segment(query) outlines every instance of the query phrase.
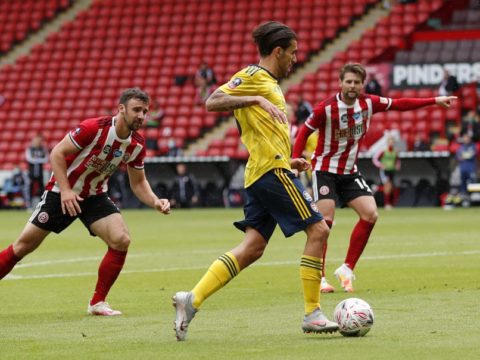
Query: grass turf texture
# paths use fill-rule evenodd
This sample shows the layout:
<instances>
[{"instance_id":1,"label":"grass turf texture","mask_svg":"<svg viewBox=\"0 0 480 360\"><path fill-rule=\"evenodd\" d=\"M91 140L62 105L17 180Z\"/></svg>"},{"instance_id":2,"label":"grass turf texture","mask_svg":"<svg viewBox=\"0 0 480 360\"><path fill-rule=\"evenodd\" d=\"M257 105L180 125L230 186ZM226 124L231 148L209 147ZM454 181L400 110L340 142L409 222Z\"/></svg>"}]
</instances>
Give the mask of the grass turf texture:
<instances>
[{"instance_id":1,"label":"grass turf texture","mask_svg":"<svg viewBox=\"0 0 480 360\"><path fill-rule=\"evenodd\" d=\"M113 307L124 312L124 316L112 318L86 316L87 303L95 285L98 264L106 249L102 242L89 236L79 221L59 235L50 235L41 247L12 271L10 279L0 281L0 359L309 359L321 357L327 359L426 359L479 358L480 285L479 208L451 210L429 209L396 209L390 212L380 211L380 219L356 271L355 294L342 293L332 273L343 262L350 232L356 220L354 212L347 209L337 211L336 222L330 237L327 267L329 280L338 288L336 293L322 295L322 308L330 319L336 304L346 297L354 296L366 300L375 312L375 324L365 338L346 338L340 335L304 335L300 329L303 310L298 264L304 243L304 233L285 240L277 228L263 258L255 265L245 270L225 288L206 301L190 327L187 342L176 342L173 331L174 312L170 298L177 290L190 290L214 259L237 244L243 235L230 224L242 216L242 209L174 211L169 217L150 211L124 211L133 240L124 270L107 299ZM25 212L0 212L0 249L5 248L19 233L28 216Z\"/></svg>"}]
</instances>

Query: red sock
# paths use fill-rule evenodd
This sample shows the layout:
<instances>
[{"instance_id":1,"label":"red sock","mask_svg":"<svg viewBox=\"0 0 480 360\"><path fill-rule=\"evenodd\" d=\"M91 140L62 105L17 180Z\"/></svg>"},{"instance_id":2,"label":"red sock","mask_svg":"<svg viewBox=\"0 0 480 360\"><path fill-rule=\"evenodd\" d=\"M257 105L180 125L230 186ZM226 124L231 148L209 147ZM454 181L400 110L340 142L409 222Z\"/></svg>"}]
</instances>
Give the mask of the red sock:
<instances>
[{"instance_id":1,"label":"red sock","mask_svg":"<svg viewBox=\"0 0 480 360\"><path fill-rule=\"evenodd\" d=\"M109 248L103 259L99 267L98 274L98 278L94 294L90 302L91 306L101 301L105 301L105 299L110 289L116 280L123 267L126 258L127 252L115 250L111 248Z\"/></svg>"},{"instance_id":2,"label":"red sock","mask_svg":"<svg viewBox=\"0 0 480 360\"><path fill-rule=\"evenodd\" d=\"M391 205L391 193L387 194L384 193L384 205L386 206Z\"/></svg>"},{"instance_id":3,"label":"red sock","mask_svg":"<svg viewBox=\"0 0 480 360\"><path fill-rule=\"evenodd\" d=\"M364 220L360 219L357 223L352 232L350 240L350 243L345 261L345 263L349 268L353 270L363 251L367 243L372 230L376 223L371 223Z\"/></svg>"},{"instance_id":4,"label":"red sock","mask_svg":"<svg viewBox=\"0 0 480 360\"><path fill-rule=\"evenodd\" d=\"M322 267L322 271L321 276L324 277L325 277L325 267L326 269L325 262L326 256L328 244L328 238L327 241L325 241L323 252L322 261L323 266ZM329 228L331 229L333 225L333 222L330 220L325 220Z\"/></svg>"},{"instance_id":5,"label":"red sock","mask_svg":"<svg viewBox=\"0 0 480 360\"><path fill-rule=\"evenodd\" d=\"M21 259L16 256L13 251L13 245L11 245L5 249L1 252L0 253L0 279L1 279L6 276Z\"/></svg>"}]
</instances>

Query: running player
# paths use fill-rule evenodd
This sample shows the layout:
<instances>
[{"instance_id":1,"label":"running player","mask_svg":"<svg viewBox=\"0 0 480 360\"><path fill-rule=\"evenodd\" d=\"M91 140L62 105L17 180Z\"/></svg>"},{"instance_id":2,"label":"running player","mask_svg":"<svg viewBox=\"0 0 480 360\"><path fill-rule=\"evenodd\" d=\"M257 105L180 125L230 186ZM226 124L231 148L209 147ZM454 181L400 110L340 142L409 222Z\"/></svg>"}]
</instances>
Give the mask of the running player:
<instances>
[{"instance_id":1,"label":"running player","mask_svg":"<svg viewBox=\"0 0 480 360\"><path fill-rule=\"evenodd\" d=\"M40 201L22 232L15 242L0 253L0 279L7 275L20 260L38 247L50 232L60 233L79 217L91 235L100 237L109 247L99 267L96 287L87 309L89 314L106 316L121 315L120 311L112 309L105 300L108 293L118 276L124 264L130 242L130 235L119 210L107 195L107 185L109 177L122 163L127 165L131 189L139 199L147 205L165 214L170 213L170 205L168 199L159 199L153 192L145 176L144 168L145 146L143 137L136 132L145 120L150 100L148 94L137 88L124 90L119 99L118 112L113 118L109 116L85 120L54 147L51 153L52 176Z\"/></svg>"},{"instance_id":2,"label":"running player","mask_svg":"<svg viewBox=\"0 0 480 360\"><path fill-rule=\"evenodd\" d=\"M204 301L211 295L223 287L241 271L261 257L278 222L286 238L303 229L308 236L300 264L300 272L304 295L305 316L302 325L303 332L332 332L338 330L338 325L328 320L320 309L319 296L322 264L321 260L323 245L328 236L329 230L311 197L300 182L293 174L291 170L305 171L309 166L305 159L290 160L291 148L284 96L278 84L278 79L287 76L296 61L297 44L296 35L287 25L276 22L267 22L257 27L252 34L260 54L259 65L251 65L238 72L207 99L206 106L208 111L234 111L242 140L249 152L249 158L245 172L245 184L247 199L244 209L245 219L233 224L245 234L243 241L236 247L215 260L202 278L190 292L177 292L173 298L176 313L175 328L177 340L185 340L189 324Z\"/></svg>"},{"instance_id":3,"label":"running player","mask_svg":"<svg viewBox=\"0 0 480 360\"><path fill-rule=\"evenodd\" d=\"M317 146L312 158L314 198L329 227L333 224L335 209L335 199L355 210L359 217L351 235L349 248L343 265L334 272L345 292L352 292L354 276L353 271L368 241L371 232L377 220L377 207L371 191L358 169L356 164L359 148L359 143L367 131L373 114L377 112L392 110L404 111L417 109L429 105L437 105L447 108L456 97L452 96L441 96L433 98L406 98L394 99L361 93L366 75L365 69L359 64L346 64L340 71L340 92L316 105L313 113L300 130L294 145L293 158L300 158L309 135L314 131L318 131L319 135Z\"/></svg>"}]
</instances>

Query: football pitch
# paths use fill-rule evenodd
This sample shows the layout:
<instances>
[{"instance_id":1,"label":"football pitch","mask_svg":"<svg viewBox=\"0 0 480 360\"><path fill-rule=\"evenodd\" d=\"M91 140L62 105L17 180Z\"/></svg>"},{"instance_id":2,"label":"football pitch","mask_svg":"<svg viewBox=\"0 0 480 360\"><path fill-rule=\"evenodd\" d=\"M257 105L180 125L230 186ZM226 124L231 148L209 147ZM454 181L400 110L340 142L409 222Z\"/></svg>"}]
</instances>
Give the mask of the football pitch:
<instances>
[{"instance_id":1,"label":"football pitch","mask_svg":"<svg viewBox=\"0 0 480 360\"><path fill-rule=\"evenodd\" d=\"M372 329L364 338L345 338L338 333L333 335L303 334L300 328L303 315L302 295L299 278L299 261L304 243L304 233L285 239L278 227L262 259L205 302L190 327L187 342L176 342L173 330L174 311L170 297L177 291L191 289L214 259L237 244L243 236L231 223L243 217L242 209L174 210L170 216L164 216L151 210L131 210L123 212L133 239L124 269L107 300L125 315L112 318L91 317L86 314L87 303L93 291L98 265L106 249L102 242L89 236L79 220L60 235L50 235L38 250L24 259L0 285L0 359L344 359L467 359L480 358L478 343L480 336L480 208L445 210L437 208L398 209L388 212L381 210L379 220L363 256L356 268L355 294L342 293L332 273L343 261L356 217L352 210L337 210L336 222L330 237L327 264L328 279L338 288L335 293L321 295L322 308L330 319L337 302L352 296L364 299L372 306L376 318ZM25 212L0 212L0 250L16 239L29 215Z\"/></svg>"}]
</instances>

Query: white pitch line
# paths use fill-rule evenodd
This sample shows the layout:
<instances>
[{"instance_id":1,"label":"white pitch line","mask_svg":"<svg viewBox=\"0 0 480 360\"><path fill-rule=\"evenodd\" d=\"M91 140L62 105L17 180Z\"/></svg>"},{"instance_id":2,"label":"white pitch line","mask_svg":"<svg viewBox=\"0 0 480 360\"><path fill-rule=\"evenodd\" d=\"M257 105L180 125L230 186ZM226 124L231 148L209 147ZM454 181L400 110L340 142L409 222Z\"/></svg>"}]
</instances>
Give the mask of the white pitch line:
<instances>
[{"instance_id":1,"label":"white pitch line","mask_svg":"<svg viewBox=\"0 0 480 360\"><path fill-rule=\"evenodd\" d=\"M47 266L56 264L67 263L73 263L82 262L97 261L101 260L101 257L82 257L80 258L64 259L54 260L50 260L34 262L23 264L19 264L15 267L18 268L22 268L42 266ZM129 254L128 256L129 258L134 257L146 257L152 255L150 254Z\"/></svg>"},{"instance_id":2,"label":"white pitch line","mask_svg":"<svg viewBox=\"0 0 480 360\"><path fill-rule=\"evenodd\" d=\"M413 258L431 257L475 255L480 254L480 250L470 250L472 251L452 252L442 252L422 253L404 254L369 256L362 257L365 260L383 260L390 259ZM17 275L11 274L6 276L3 280L16 280L39 279L75 277L90 276L97 276L97 272L86 272L82 273L66 273L54 274L32 275ZM136 270L125 270L121 274L153 273L160 272L185 271L198 270L206 269L206 265L200 266L163 268ZM296 265L300 262L291 260L293 261L279 261L261 262L251 266L264 266ZM57 262L73 262L95 260L99 260L99 258L95 258L81 258L66 260L60 260ZM135 254L135 257L144 257L152 254ZM42 264L46 263L51 264L54 262L41 262ZM332 259L332 261L342 261L339 259ZM41 263L35 263L38 265Z\"/></svg>"}]
</instances>

